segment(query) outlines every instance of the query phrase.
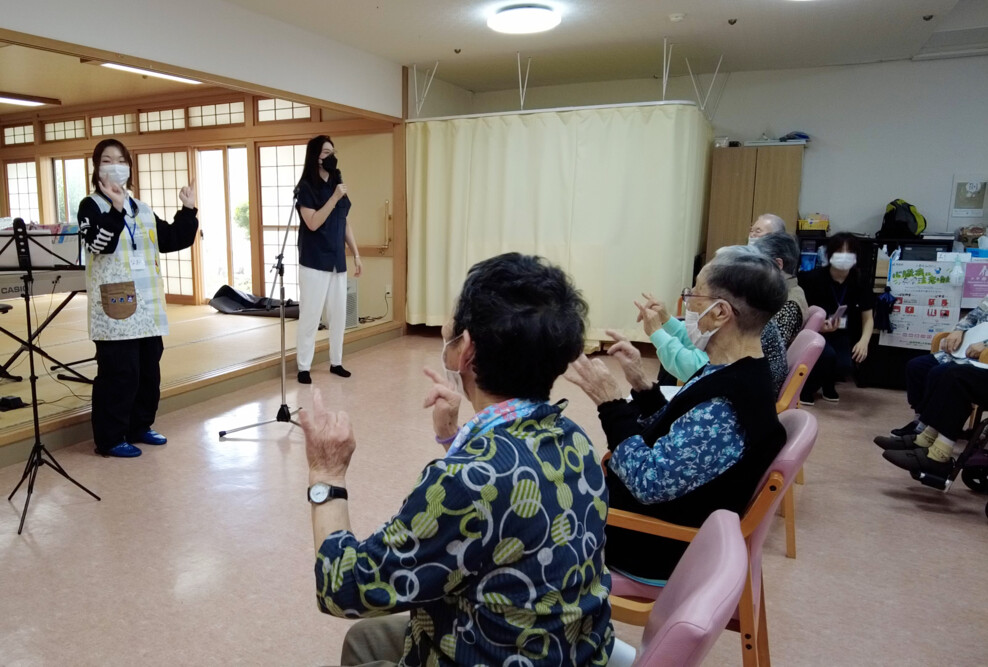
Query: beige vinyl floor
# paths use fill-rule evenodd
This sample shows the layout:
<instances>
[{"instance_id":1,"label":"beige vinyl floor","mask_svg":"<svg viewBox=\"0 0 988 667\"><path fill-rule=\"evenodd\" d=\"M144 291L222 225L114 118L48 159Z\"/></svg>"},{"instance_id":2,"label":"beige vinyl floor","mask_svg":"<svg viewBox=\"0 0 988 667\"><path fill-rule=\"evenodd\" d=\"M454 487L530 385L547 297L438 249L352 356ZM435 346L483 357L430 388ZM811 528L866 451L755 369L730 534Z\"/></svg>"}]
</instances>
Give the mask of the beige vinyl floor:
<instances>
[{"instance_id":1,"label":"beige vinyl floor","mask_svg":"<svg viewBox=\"0 0 988 667\"><path fill-rule=\"evenodd\" d=\"M157 426L171 441L132 460L99 459L87 442L55 452L65 469L104 498L98 503L46 468L42 470L23 536L15 535L23 490L0 511L0 665L320 665L336 663L348 622L319 614L316 607L304 444L298 428L275 424L218 441L217 431L275 416L280 400L278 380L250 385L159 419ZM798 559L785 558L782 518L768 538L764 566L772 659L779 666L984 666L988 649L988 579L984 576L988 545L985 497L970 492L959 483L946 495L919 485L884 461L870 437L906 421L902 392L841 386L841 404L810 407L820 421L821 435L806 467L806 485L797 487ZM414 335L366 349L345 358L354 376L344 381L320 367L312 376L331 407L351 412L358 443L349 476L351 519L357 536L365 536L394 512L424 464L440 453L432 438L430 415L420 407L427 384L420 369L437 364L441 343L437 337ZM605 443L592 403L562 379L553 396L572 398L567 414L584 426L601 452ZM725 631L705 664L740 665L739 637ZM311 405L311 389L289 382L290 406ZM8 493L22 473L20 465L0 469L0 492ZM637 644L640 630L619 625L618 636Z\"/></svg>"},{"instance_id":2,"label":"beige vinyl floor","mask_svg":"<svg viewBox=\"0 0 988 667\"><path fill-rule=\"evenodd\" d=\"M171 333L163 339L165 349L161 363L162 387L167 388L204 375L275 354L280 351L279 317L236 316L220 314L209 306L169 305L167 311ZM39 345L44 351L62 363L93 358L96 348L88 338L86 295L76 295L40 334ZM49 362L36 355L36 373L38 377L39 416L44 419L89 406L91 397L91 385L58 379ZM10 373L24 378L22 382L0 379L0 396L17 396L30 406L29 361L26 353L19 356L10 369ZM0 326L26 339L26 322L23 299L5 300L14 309L0 317ZM66 294L36 296L32 301L32 320L35 328L56 308ZM0 443L4 433L32 422L32 410L28 407L0 413ZM5 364L21 345L7 335L0 334L0 364ZM286 321L286 346L290 354L295 350L297 320ZM93 378L97 368L94 360L73 367L86 377ZM317 333L317 344L327 338L326 330ZM325 360L323 352L316 361Z\"/></svg>"}]
</instances>

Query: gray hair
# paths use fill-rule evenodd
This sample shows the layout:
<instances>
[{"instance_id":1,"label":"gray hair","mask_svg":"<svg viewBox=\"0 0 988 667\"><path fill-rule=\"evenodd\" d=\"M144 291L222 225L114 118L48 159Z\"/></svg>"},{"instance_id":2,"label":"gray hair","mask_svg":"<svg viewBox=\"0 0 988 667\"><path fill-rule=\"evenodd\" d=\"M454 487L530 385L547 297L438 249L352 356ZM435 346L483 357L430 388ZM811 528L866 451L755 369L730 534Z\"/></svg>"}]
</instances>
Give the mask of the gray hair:
<instances>
[{"instance_id":1,"label":"gray hair","mask_svg":"<svg viewBox=\"0 0 988 667\"><path fill-rule=\"evenodd\" d=\"M724 298L731 302L738 313L737 321L739 330L745 333L760 333L768 322L782 307L787 299L788 290L783 274L772 260L754 248L746 246L729 246L719 249L714 258L706 267L706 281L716 297Z\"/></svg>"},{"instance_id":2,"label":"gray hair","mask_svg":"<svg viewBox=\"0 0 988 667\"><path fill-rule=\"evenodd\" d=\"M800 253L797 241L789 234L783 232L770 234L753 240L753 244L755 248L770 259L781 259L783 272L788 275L794 275L799 264Z\"/></svg>"},{"instance_id":3,"label":"gray hair","mask_svg":"<svg viewBox=\"0 0 988 667\"><path fill-rule=\"evenodd\" d=\"M785 221L780 217L774 214L766 213L759 216L758 217L755 222L763 220L769 223L771 227L771 233L778 233L786 231Z\"/></svg>"}]
</instances>

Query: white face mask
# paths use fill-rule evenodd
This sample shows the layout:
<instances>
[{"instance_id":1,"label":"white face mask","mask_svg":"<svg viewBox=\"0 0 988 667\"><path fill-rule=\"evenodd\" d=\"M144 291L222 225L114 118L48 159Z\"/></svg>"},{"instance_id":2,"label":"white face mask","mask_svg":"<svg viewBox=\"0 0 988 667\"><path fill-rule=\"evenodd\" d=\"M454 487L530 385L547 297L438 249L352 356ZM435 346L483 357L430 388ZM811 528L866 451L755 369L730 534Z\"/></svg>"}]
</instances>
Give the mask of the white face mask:
<instances>
[{"instance_id":1,"label":"white face mask","mask_svg":"<svg viewBox=\"0 0 988 667\"><path fill-rule=\"evenodd\" d=\"M447 381L451 382L459 393L465 395L465 392L460 371L453 370L446 368L445 355L445 351L448 345L460 338L463 334L461 334L448 341L444 341L440 357L441 366L444 370Z\"/></svg>"},{"instance_id":2,"label":"white face mask","mask_svg":"<svg viewBox=\"0 0 988 667\"><path fill-rule=\"evenodd\" d=\"M830 265L839 270L849 270L855 266L856 262L856 255L853 253L838 252L833 254L830 260Z\"/></svg>"},{"instance_id":3,"label":"white face mask","mask_svg":"<svg viewBox=\"0 0 988 667\"><path fill-rule=\"evenodd\" d=\"M699 328L699 322L713 307L722 302L727 303L721 300L717 300L699 314L686 308L684 322L687 334L694 346L703 351L712 337L720 328L710 330L706 332L701 332Z\"/></svg>"},{"instance_id":4,"label":"white face mask","mask_svg":"<svg viewBox=\"0 0 988 667\"><path fill-rule=\"evenodd\" d=\"M129 165L123 164L109 164L107 165L100 165L99 170L100 178L116 184L121 187L125 187L130 177L130 169Z\"/></svg>"},{"instance_id":5,"label":"white face mask","mask_svg":"<svg viewBox=\"0 0 988 667\"><path fill-rule=\"evenodd\" d=\"M747 245L750 246L754 246L756 242L759 237L749 236L747 241Z\"/></svg>"}]
</instances>

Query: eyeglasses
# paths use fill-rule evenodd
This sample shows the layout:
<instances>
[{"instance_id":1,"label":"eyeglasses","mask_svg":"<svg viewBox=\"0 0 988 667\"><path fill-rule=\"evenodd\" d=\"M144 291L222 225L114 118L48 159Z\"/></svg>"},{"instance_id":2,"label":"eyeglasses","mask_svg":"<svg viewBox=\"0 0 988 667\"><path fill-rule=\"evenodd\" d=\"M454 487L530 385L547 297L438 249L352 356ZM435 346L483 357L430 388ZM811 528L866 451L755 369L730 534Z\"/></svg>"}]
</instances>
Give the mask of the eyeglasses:
<instances>
[{"instance_id":1,"label":"eyeglasses","mask_svg":"<svg viewBox=\"0 0 988 667\"><path fill-rule=\"evenodd\" d=\"M729 301L721 297L693 293L691 288L685 288L681 293L681 298L685 306L688 299L697 297L723 301L729 305L736 316L740 314L737 308Z\"/></svg>"}]
</instances>

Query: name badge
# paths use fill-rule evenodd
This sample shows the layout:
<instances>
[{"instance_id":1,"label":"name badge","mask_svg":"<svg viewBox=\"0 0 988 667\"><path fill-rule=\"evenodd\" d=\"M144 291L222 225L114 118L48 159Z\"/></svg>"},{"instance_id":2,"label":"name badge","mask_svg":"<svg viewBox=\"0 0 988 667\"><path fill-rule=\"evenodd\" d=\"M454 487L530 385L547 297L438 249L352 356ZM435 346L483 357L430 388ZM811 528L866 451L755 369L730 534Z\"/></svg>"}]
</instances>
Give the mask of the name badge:
<instances>
[{"instance_id":1,"label":"name badge","mask_svg":"<svg viewBox=\"0 0 988 667\"><path fill-rule=\"evenodd\" d=\"M838 328L841 329L845 329L847 328L848 320L847 316L842 316L839 321L839 325Z\"/></svg>"},{"instance_id":2,"label":"name badge","mask_svg":"<svg viewBox=\"0 0 988 667\"><path fill-rule=\"evenodd\" d=\"M131 255L129 259L130 267L132 271L146 271L146 265L145 258L141 255Z\"/></svg>"}]
</instances>

